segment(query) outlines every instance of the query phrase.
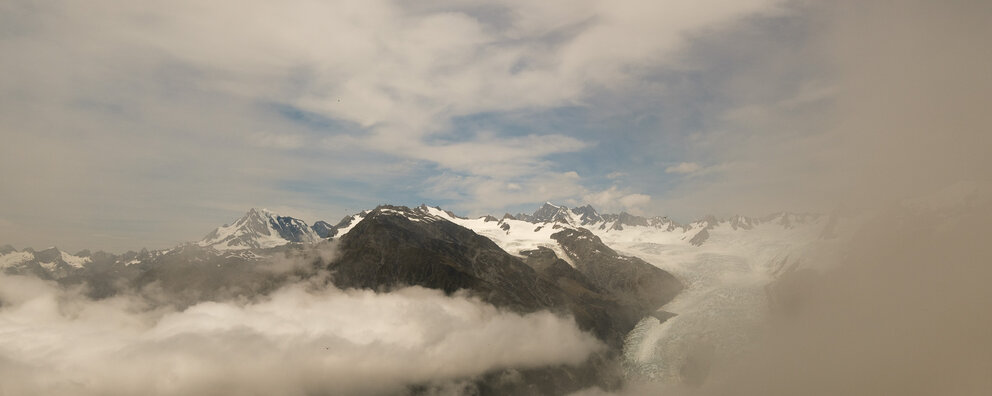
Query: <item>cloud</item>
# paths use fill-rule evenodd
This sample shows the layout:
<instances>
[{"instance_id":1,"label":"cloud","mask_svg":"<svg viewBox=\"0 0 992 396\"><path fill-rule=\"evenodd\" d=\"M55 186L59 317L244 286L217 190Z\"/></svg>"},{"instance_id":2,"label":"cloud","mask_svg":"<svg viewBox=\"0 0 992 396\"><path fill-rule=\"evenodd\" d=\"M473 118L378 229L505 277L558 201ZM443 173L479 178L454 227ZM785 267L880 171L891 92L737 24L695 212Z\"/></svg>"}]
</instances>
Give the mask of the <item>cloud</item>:
<instances>
[{"instance_id":1,"label":"cloud","mask_svg":"<svg viewBox=\"0 0 992 396\"><path fill-rule=\"evenodd\" d=\"M506 128L489 131L456 125L455 119L480 114L504 115L519 111L540 112L563 108L591 108L589 97L639 80L646 69L675 63L687 36L757 14L777 12L778 1L695 1L691 7L677 2L552 1L548 2L496 1L481 5L442 1L416 5L386 1L285 2L277 5L262 1L165 1L131 4L98 0L85 4L12 1L3 5L0 71L7 77L0 82L0 167L17 170L0 187L4 205L0 215L26 227L0 238L19 245L58 243L62 246L127 250L142 245L157 247L185 240L190 233L210 229L237 212L212 212L216 206L244 205L289 206L302 212L340 214L361 202L400 201L446 189L429 183L405 187L404 180L425 179L448 172L474 179L527 186L569 170L556 155L583 152L597 145L599 137L576 135L568 123L550 128ZM489 200L490 210L520 201L511 195L509 200ZM116 239L91 238L95 226ZM309 183L312 188L286 188Z\"/></svg>"},{"instance_id":2,"label":"cloud","mask_svg":"<svg viewBox=\"0 0 992 396\"><path fill-rule=\"evenodd\" d=\"M665 173L687 174L696 172L700 170L701 166L696 163L692 162L683 162L674 166L670 166L665 169Z\"/></svg>"},{"instance_id":3,"label":"cloud","mask_svg":"<svg viewBox=\"0 0 992 396\"><path fill-rule=\"evenodd\" d=\"M621 189L614 185L605 190L594 192L589 192L582 196L583 202L590 204L602 212L611 212L626 211L637 214L642 214L644 206L650 202L651 198L649 195L638 193L631 193Z\"/></svg>"},{"instance_id":4,"label":"cloud","mask_svg":"<svg viewBox=\"0 0 992 396\"><path fill-rule=\"evenodd\" d=\"M992 318L983 302L992 300L992 290L985 286L992 269L985 264L992 256L983 231L992 220L992 197L987 189L965 188L968 200L938 200L939 205L900 204L870 215L838 250L818 252L832 258L820 266L811 266L783 275L764 290L781 304L770 305L771 316L764 331L740 354L713 357L706 382L697 387L633 380L614 393L592 388L574 394L590 396L660 394L683 395L830 395L839 392L850 395L902 394L907 395L953 394L982 395L992 390L992 382L987 374L992 368L992 358L981 352L992 348ZM939 198L963 195L960 187L938 193ZM809 258L823 259L816 253Z\"/></svg>"},{"instance_id":5,"label":"cloud","mask_svg":"<svg viewBox=\"0 0 992 396\"><path fill-rule=\"evenodd\" d=\"M628 208L633 208L640 207L646 204L650 201L651 197L645 194L631 194L623 196L619 200L620 204Z\"/></svg>"},{"instance_id":6,"label":"cloud","mask_svg":"<svg viewBox=\"0 0 992 396\"><path fill-rule=\"evenodd\" d=\"M622 189L615 185L597 192L581 184L582 178L575 172L549 173L529 179L507 181L506 179L459 175L446 173L428 180L433 187L428 192L434 196L452 200L453 204L445 207L452 209L468 211L467 215L479 215L490 214L490 208L534 203L546 201L563 202L569 205L578 205L591 204L598 210L608 212L626 211L642 215L651 201L651 196Z\"/></svg>"},{"instance_id":7,"label":"cloud","mask_svg":"<svg viewBox=\"0 0 992 396\"><path fill-rule=\"evenodd\" d=\"M498 138L488 136L468 142L457 142L440 145L426 145L414 147L413 154L424 160L430 160L447 169L465 172L479 176L514 177L538 175L546 172L547 164L539 159L551 154L580 151L591 145L577 139L561 135L545 135L541 136L529 135L524 137Z\"/></svg>"},{"instance_id":8,"label":"cloud","mask_svg":"<svg viewBox=\"0 0 992 396\"><path fill-rule=\"evenodd\" d=\"M992 298L986 281L992 274L992 251L986 242L992 209L988 187L992 165L984 147L992 117L983 105L989 101L991 80L977 76L992 65L984 40L992 29L983 19L992 9L986 2L904 1L896 8L882 2L846 1L829 3L819 10L820 26L827 26L819 50L832 54L841 75L827 123L797 135L795 131L821 120L823 109L773 113L775 117L761 117L761 125L793 128L770 128L733 142L728 150L741 166L723 171L718 179L694 179L697 194L686 195L685 200L706 199L716 203L732 200L765 200L775 205L827 206L822 202L844 203L866 215L862 227L837 251L830 251L829 268L792 272L766 290L791 308L779 310L761 339L737 359L713 362L709 380L698 388L653 389L634 386L626 394L659 393L693 395L811 395L948 394L979 395L992 393L992 359L981 351L992 350L992 316L984 303ZM590 388L585 395L608 394Z\"/></svg>"},{"instance_id":9,"label":"cloud","mask_svg":"<svg viewBox=\"0 0 992 396\"><path fill-rule=\"evenodd\" d=\"M471 215L489 214L490 208L552 200L564 200L584 193L585 189L580 183L580 177L575 171L570 172L548 172L530 177L512 178L470 176L446 173L427 179L430 186L427 192L434 197L452 200L451 209L469 211Z\"/></svg>"},{"instance_id":10,"label":"cloud","mask_svg":"<svg viewBox=\"0 0 992 396\"><path fill-rule=\"evenodd\" d=\"M765 54L764 60L736 71L717 92L730 106L693 137L687 151L703 163L728 164L717 171L680 181L654 197L656 207L699 214L768 213L784 210L825 212L840 208L876 208L965 180L987 180L989 165L981 149L984 137L977 131L991 123L979 104L989 100L989 80L977 77L991 62L976 38L985 35L985 28L960 10L985 8L961 3L903 6L886 18L884 7L871 3L861 6L845 2L835 5L807 3L801 7L801 27L794 36L803 38L800 46L781 46L779 51L766 51L758 41L749 41L749 51ZM710 45L722 50L735 43L734 39L713 37ZM898 41L912 44L897 47L884 44ZM874 45L887 49L882 53L873 52ZM790 71L785 79L782 70Z\"/></svg>"},{"instance_id":11,"label":"cloud","mask_svg":"<svg viewBox=\"0 0 992 396\"><path fill-rule=\"evenodd\" d=\"M257 132L248 137L249 142L259 147L266 148L272 148L288 150L303 148L305 143L305 138L300 135L285 133Z\"/></svg>"},{"instance_id":12,"label":"cloud","mask_svg":"<svg viewBox=\"0 0 992 396\"><path fill-rule=\"evenodd\" d=\"M496 369L511 367L523 368L582 363L589 355L605 348L594 337L579 330L572 320L543 312L523 315L502 311L477 299L463 296L446 297L442 292L414 287L383 294L365 290L314 290L299 284L287 286L253 303L203 302L181 311L145 307L139 299L123 296L95 302L35 278L0 275L0 327L5 335L0 341L0 392L15 394L192 394L247 393L312 394L316 393L359 394L405 393L406 385L466 379Z\"/></svg>"}]
</instances>

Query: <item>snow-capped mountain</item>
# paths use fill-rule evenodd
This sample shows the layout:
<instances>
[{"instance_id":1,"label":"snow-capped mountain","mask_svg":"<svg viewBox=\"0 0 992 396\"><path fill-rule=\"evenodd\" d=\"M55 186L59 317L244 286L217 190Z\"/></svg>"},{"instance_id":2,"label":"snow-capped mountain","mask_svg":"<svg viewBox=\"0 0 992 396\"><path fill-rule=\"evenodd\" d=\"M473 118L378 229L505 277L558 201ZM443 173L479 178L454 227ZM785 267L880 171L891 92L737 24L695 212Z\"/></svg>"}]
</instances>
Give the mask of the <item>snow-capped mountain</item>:
<instances>
[{"instance_id":1,"label":"snow-capped mountain","mask_svg":"<svg viewBox=\"0 0 992 396\"><path fill-rule=\"evenodd\" d=\"M364 214L363 219L338 237L339 254L329 268L334 274L334 283L341 287L379 288L393 284L418 285L452 292L461 289L477 291L487 301L526 312L542 307L549 308L582 307L574 311L581 326L592 331L617 348L622 344L623 337L642 316L650 314L679 293L683 286L674 276L637 258L619 255L586 230L562 227L547 227L555 251L537 245L531 250L510 252L487 236L459 224L466 222L498 223L492 215L475 220L459 217L438 208L382 205ZM580 300L597 303L575 305Z\"/></svg>"},{"instance_id":2,"label":"snow-capped mountain","mask_svg":"<svg viewBox=\"0 0 992 396\"><path fill-rule=\"evenodd\" d=\"M325 221L316 221L311 227L316 234L321 238L326 238L330 237L333 232L335 231L334 226L330 224Z\"/></svg>"},{"instance_id":3,"label":"snow-capped mountain","mask_svg":"<svg viewBox=\"0 0 992 396\"><path fill-rule=\"evenodd\" d=\"M230 225L225 225L214 230L198 243L199 246L210 247L219 250L232 250L258 248L269 248L284 245L290 243L314 243L320 240L321 236L304 221L290 217L277 215L265 209L258 209L252 208L243 216Z\"/></svg>"},{"instance_id":4,"label":"snow-capped mountain","mask_svg":"<svg viewBox=\"0 0 992 396\"><path fill-rule=\"evenodd\" d=\"M618 214L601 214L588 205L572 209L547 202L532 215L520 214L516 216L464 218L438 208L422 206L405 213L413 222L451 221L490 239L506 252L527 259L543 251L581 271L591 280L605 281L614 270L596 274L583 267L591 261L599 264L629 260L642 260L676 276L686 287L676 298L655 315L646 316L631 333L624 348L626 364L632 372L658 379L676 381L688 355L685 340L705 333L707 342L728 353L745 344L740 332L757 324L766 307L765 287L777 278L798 268L817 268L817 258L824 260L823 252L835 252L838 239L852 223L851 219L812 214L779 213L762 217L736 216L722 220L711 216L686 224L680 224L666 217L642 217L623 212Z\"/></svg>"},{"instance_id":5,"label":"snow-capped mountain","mask_svg":"<svg viewBox=\"0 0 992 396\"><path fill-rule=\"evenodd\" d=\"M535 223L558 222L566 222L572 219L572 216L567 207L555 205L547 201L542 207L535 211L533 215L519 214L518 219Z\"/></svg>"},{"instance_id":6,"label":"snow-capped mountain","mask_svg":"<svg viewBox=\"0 0 992 396\"><path fill-rule=\"evenodd\" d=\"M83 251L74 255L60 250L54 246L38 251L29 248L19 251L9 245L0 248L0 270L8 269L31 272L41 275L52 276L64 276L81 269L92 260L88 251Z\"/></svg>"},{"instance_id":7,"label":"snow-capped mountain","mask_svg":"<svg viewBox=\"0 0 992 396\"><path fill-rule=\"evenodd\" d=\"M836 217L816 214L779 213L761 217L734 216L723 220L711 216L686 224L680 224L666 217L642 217L623 212L616 214L600 214L590 204L572 209L547 202L532 214L505 215L500 219L490 215L476 218L461 217L440 208L423 205L413 209L405 215L416 217L415 221L428 221L432 218L446 220L470 229L492 240L509 253L522 256L522 252L544 247L555 251L557 256L567 261L570 257L551 236L564 229L587 229L610 246L618 245L663 246L667 248L682 247L700 247L706 244L715 245L705 251L719 249L728 244L739 244L743 241L763 239L776 240L815 240L833 235L837 224ZM368 213L363 212L352 216L346 216L338 225L331 227L330 236L337 237L344 235ZM716 234L718 242L710 242Z\"/></svg>"},{"instance_id":8,"label":"snow-capped mountain","mask_svg":"<svg viewBox=\"0 0 992 396\"><path fill-rule=\"evenodd\" d=\"M590 205L585 205L587 206L577 207L572 209L571 212L578 217L580 221L580 225L585 225L603 221L603 219L595 209Z\"/></svg>"}]
</instances>

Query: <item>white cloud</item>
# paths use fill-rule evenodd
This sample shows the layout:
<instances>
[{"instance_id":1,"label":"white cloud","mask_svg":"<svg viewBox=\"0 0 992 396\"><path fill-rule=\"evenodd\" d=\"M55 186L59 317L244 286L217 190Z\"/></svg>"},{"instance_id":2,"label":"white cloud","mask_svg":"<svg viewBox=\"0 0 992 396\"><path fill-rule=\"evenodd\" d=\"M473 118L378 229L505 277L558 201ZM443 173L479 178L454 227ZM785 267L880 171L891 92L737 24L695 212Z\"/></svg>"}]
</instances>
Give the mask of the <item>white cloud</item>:
<instances>
[{"instance_id":1,"label":"white cloud","mask_svg":"<svg viewBox=\"0 0 992 396\"><path fill-rule=\"evenodd\" d=\"M488 137L472 141L438 145L414 144L409 155L435 162L448 169L459 171L466 171L473 175L505 177L537 175L546 172L546 164L539 159L550 154L579 151L589 146L589 144L568 136L558 135L547 135L541 136L530 135L522 137L506 138L500 139Z\"/></svg>"},{"instance_id":2,"label":"white cloud","mask_svg":"<svg viewBox=\"0 0 992 396\"><path fill-rule=\"evenodd\" d=\"M469 211L470 215L490 214L491 208L503 208L514 205L548 201L563 201L571 197L582 195L586 190L580 183L580 176L574 172L553 173L548 172L519 180L510 181L497 177L468 176L445 173L431 178L427 181L430 186L428 193L436 197L458 201L450 209Z\"/></svg>"},{"instance_id":3,"label":"white cloud","mask_svg":"<svg viewBox=\"0 0 992 396\"><path fill-rule=\"evenodd\" d=\"M123 296L95 302L37 279L0 275L0 328L5 336L0 339L0 393L27 395L37 394L114 395L139 394L163 395L253 393L298 395L319 393L350 394L401 393L406 385L473 377L493 369L582 363L589 355L605 347L593 337L578 330L573 321L545 312L522 315L499 310L474 298L445 296L442 292L415 287L388 293L354 290L306 290L301 284L287 287L256 303L204 302L180 311L147 308L137 300Z\"/></svg>"},{"instance_id":4,"label":"white cloud","mask_svg":"<svg viewBox=\"0 0 992 396\"><path fill-rule=\"evenodd\" d=\"M584 202L590 204L598 210L602 212L614 212L625 211L637 214L642 214L645 206L650 203L651 199L649 195L638 193L633 193L621 189L614 185L607 189L602 191L585 193L582 198Z\"/></svg>"},{"instance_id":5,"label":"white cloud","mask_svg":"<svg viewBox=\"0 0 992 396\"><path fill-rule=\"evenodd\" d=\"M631 194L623 196L619 200L620 204L628 208L636 208L641 207L649 203L651 199L649 195L643 194Z\"/></svg>"},{"instance_id":6,"label":"white cloud","mask_svg":"<svg viewBox=\"0 0 992 396\"><path fill-rule=\"evenodd\" d=\"M271 148L289 150L302 148L306 143L306 138L302 135L298 134L286 133L258 132L246 137L251 144L264 148Z\"/></svg>"},{"instance_id":7,"label":"white cloud","mask_svg":"<svg viewBox=\"0 0 992 396\"><path fill-rule=\"evenodd\" d=\"M305 190L285 188L293 182L329 175L350 181L376 179L387 183L409 176L409 167L395 166L414 159L477 180L518 183L526 189L562 170L550 163L549 156L586 150L596 142L566 134L488 135L476 130L451 130L452 118L475 114L581 106L592 92L639 79L645 67L669 63L689 34L720 26L748 15L771 11L779 1L698 1L694 3L642 1L494 1L479 10L460 2L410 4L379 0L317 2L213 1L167 1L132 3L98 0L85 3L5 3L0 22L8 33L2 43L0 94L0 168L22 170L4 181L1 215L20 224L60 224L59 229L41 228L1 234L0 238L22 245L57 242L66 246L121 249L181 240L194 229L209 229L231 213L203 215L211 204L243 202L246 197L265 202L279 202L308 211L340 214L344 206ZM346 134L335 126L307 125L277 114L271 107L288 108L355 127ZM87 237L95 219L114 224L109 233L127 237L113 243ZM372 201L381 198L371 189L348 193ZM419 193L444 187L425 185ZM308 157L297 154L300 150L317 152Z\"/></svg>"},{"instance_id":8,"label":"white cloud","mask_svg":"<svg viewBox=\"0 0 992 396\"><path fill-rule=\"evenodd\" d=\"M693 162L683 162L674 166L670 166L665 169L666 173L686 174L693 173L699 171L702 167L698 164Z\"/></svg>"}]
</instances>

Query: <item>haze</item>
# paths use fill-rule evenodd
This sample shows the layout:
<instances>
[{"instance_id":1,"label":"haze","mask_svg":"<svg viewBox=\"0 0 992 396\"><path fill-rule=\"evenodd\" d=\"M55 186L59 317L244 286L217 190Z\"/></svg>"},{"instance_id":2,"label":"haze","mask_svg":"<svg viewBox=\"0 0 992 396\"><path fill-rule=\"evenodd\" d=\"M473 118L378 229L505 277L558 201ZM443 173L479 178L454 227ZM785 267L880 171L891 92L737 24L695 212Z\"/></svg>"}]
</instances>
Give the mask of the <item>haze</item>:
<instances>
[{"instance_id":1,"label":"haze","mask_svg":"<svg viewBox=\"0 0 992 396\"><path fill-rule=\"evenodd\" d=\"M0 167L0 242L23 248L56 245L65 250L163 248L199 238L254 206L309 220L332 220L382 203L438 205L468 216L526 211L545 201L693 220L702 216L800 211L860 216L866 223L841 250L834 267L798 282L799 313L775 318L753 353L715 366L709 381L697 388L632 382L613 393L622 394L986 395L992 392L992 331L988 231L992 218L992 76L992 4L986 1L571 1L466 3L440 0L409 4L386 1L288 2L93 2L0 1ZM310 354L283 355L336 340L344 356L364 356L376 367L398 352L383 339L408 342L404 363L387 369L382 388L365 388L377 372L346 364L321 367L345 371L336 383L342 392L391 393L410 383L439 383L438 393L459 392L456 380L497 367L576 363L603 347L565 316L508 313L463 295L449 296L414 287L396 294L316 289L293 283L259 301L213 301L186 310L145 305L135 296L73 304L77 292L5 275L0 279L2 337L18 355L0 358L11 393L73 389L77 369L92 370L95 395L136 390L113 362L89 365L86 347L69 357L52 357L45 334L17 330L17 324L55 325L57 342L75 341L96 349L130 339L136 360L243 359L242 346L258 346L287 364L308 367ZM308 304L366 323L391 316L427 332L450 331L464 336L431 343L387 331L357 342L343 329L318 329L326 338L308 339L306 326L286 329L272 323L306 317ZM238 368L235 385L307 392L328 391L322 378L306 369L292 379L265 377L270 361ZM210 393L220 381L207 370L158 393ZM463 350L482 347L494 333L504 336L486 360L468 359ZM433 366L419 354L426 349L455 366ZM225 326L228 321L247 324L249 338ZM52 365L58 381L49 384L38 369ZM355 303L385 315L369 317L350 309ZM172 350L156 342L170 324ZM204 346L219 348L216 354L198 354ZM587 388L579 394L600 395L606 391Z\"/></svg>"}]
</instances>

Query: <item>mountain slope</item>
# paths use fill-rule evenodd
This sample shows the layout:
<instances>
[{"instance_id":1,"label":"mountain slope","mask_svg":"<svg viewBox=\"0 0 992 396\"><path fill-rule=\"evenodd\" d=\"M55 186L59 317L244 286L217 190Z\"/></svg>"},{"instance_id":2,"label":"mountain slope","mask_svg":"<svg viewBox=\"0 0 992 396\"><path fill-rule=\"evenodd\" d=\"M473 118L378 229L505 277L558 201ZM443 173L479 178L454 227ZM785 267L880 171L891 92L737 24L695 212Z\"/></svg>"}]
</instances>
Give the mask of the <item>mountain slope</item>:
<instances>
[{"instance_id":1,"label":"mountain slope","mask_svg":"<svg viewBox=\"0 0 992 396\"><path fill-rule=\"evenodd\" d=\"M575 268L600 289L608 291L610 295L617 297L625 305L637 306L647 311L653 311L673 299L683 288L682 284L672 275L636 257L622 255L607 246L591 232L582 228L567 228L552 235L552 239L558 242L575 265Z\"/></svg>"},{"instance_id":2,"label":"mountain slope","mask_svg":"<svg viewBox=\"0 0 992 396\"><path fill-rule=\"evenodd\" d=\"M409 285L417 285L451 292L465 290L495 305L523 312L545 309L574 315L581 328L592 331L607 343L618 347L624 335L638 319L668 301L663 298L632 304L630 299L614 296L611 289L601 288L567 263L534 268L519 257L509 254L493 241L451 221L450 214L435 208L382 206L370 212L356 225L340 238L339 249L340 256L328 267L336 286L379 289ZM676 282L663 285L661 295L669 300L681 287ZM652 266L648 271L660 277L671 276ZM563 277L574 280L566 288L559 282ZM559 258L552 252L549 260L554 261Z\"/></svg>"},{"instance_id":3,"label":"mountain slope","mask_svg":"<svg viewBox=\"0 0 992 396\"><path fill-rule=\"evenodd\" d=\"M372 211L345 235L341 237L339 246L341 257L332 266L335 284L344 287L375 288L398 285L416 285L443 290L450 293L460 289L474 290L488 301L523 310L529 310L556 305L554 291L540 282L533 269L504 252L489 240L442 218L403 207L382 206Z\"/></svg>"},{"instance_id":4,"label":"mountain slope","mask_svg":"<svg viewBox=\"0 0 992 396\"><path fill-rule=\"evenodd\" d=\"M673 298L682 288L681 283L672 275L640 259L618 253L605 244L590 231L577 225L575 213L566 208L547 203L530 218L548 220L537 224L527 221L508 218L497 220L491 216L474 219L455 217L440 209L422 206L416 210L456 223L490 239L505 251L529 261L534 260L536 250L541 257L555 257L573 268L600 291L617 299L625 305L652 311ZM588 205L581 214L587 222L600 216Z\"/></svg>"}]
</instances>

